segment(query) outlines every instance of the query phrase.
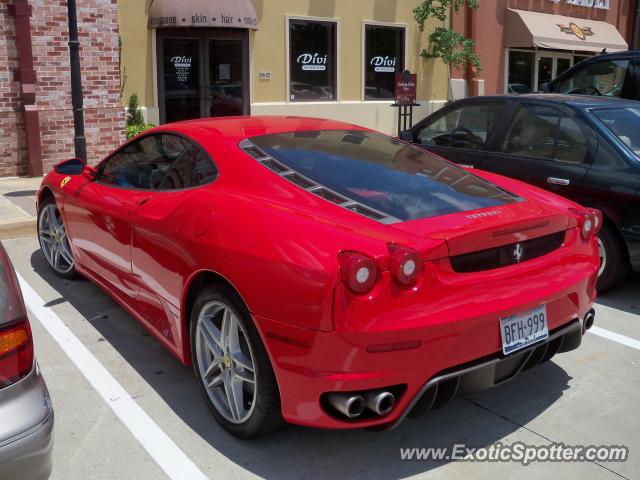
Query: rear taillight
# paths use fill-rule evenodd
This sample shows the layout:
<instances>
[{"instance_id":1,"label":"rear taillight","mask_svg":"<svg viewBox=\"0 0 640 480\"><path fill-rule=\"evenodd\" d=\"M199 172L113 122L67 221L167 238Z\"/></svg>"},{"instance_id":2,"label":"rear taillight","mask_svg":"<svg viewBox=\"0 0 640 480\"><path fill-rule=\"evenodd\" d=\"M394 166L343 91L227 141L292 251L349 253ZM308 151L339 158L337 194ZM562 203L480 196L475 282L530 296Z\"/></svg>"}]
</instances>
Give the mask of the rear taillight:
<instances>
[{"instance_id":1,"label":"rear taillight","mask_svg":"<svg viewBox=\"0 0 640 480\"><path fill-rule=\"evenodd\" d=\"M578 217L578 227L584 241L596 236L599 232L602 226L603 219L601 210L595 209L576 209L572 208L571 211L575 213Z\"/></svg>"},{"instance_id":2,"label":"rear taillight","mask_svg":"<svg viewBox=\"0 0 640 480\"><path fill-rule=\"evenodd\" d=\"M377 276L377 270L375 262L369 257L359 253L346 251L348 252L341 252L338 257L340 268L341 279L351 291L357 294L362 294L368 292L374 286Z\"/></svg>"},{"instance_id":3,"label":"rear taillight","mask_svg":"<svg viewBox=\"0 0 640 480\"><path fill-rule=\"evenodd\" d=\"M417 280L421 272L422 265L418 252L407 247L391 244L389 247L390 253L389 268L395 280L405 286L412 286Z\"/></svg>"},{"instance_id":4,"label":"rear taillight","mask_svg":"<svg viewBox=\"0 0 640 480\"><path fill-rule=\"evenodd\" d=\"M13 268L6 255L4 250L0 245L0 388L6 387L24 377L31 371L33 364L33 348L32 337L22 297Z\"/></svg>"}]
</instances>

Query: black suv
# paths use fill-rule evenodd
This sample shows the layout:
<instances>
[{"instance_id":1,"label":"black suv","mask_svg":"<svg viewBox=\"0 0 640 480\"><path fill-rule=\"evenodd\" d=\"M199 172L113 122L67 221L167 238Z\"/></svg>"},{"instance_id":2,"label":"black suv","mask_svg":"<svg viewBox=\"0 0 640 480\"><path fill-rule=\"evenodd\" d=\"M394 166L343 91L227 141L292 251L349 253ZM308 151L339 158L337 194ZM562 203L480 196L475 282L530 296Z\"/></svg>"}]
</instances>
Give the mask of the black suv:
<instances>
[{"instance_id":1,"label":"black suv","mask_svg":"<svg viewBox=\"0 0 640 480\"><path fill-rule=\"evenodd\" d=\"M579 94L621 98L633 100L640 100L640 51L626 51L599 55L581 61L552 81L541 86L542 93Z\"/></svg>"}]
</instances>

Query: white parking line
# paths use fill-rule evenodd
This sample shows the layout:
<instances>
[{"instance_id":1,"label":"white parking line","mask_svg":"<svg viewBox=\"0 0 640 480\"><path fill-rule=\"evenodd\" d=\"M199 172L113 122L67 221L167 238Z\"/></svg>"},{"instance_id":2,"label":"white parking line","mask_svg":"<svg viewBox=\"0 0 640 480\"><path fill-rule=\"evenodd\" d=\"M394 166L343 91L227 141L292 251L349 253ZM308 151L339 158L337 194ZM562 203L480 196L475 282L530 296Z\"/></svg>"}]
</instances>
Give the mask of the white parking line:
<instances>
[{"instance_id":1,"label":"white parking line","mask_svg":"<svg viewBox=\"0 0 640 480\"><path fill-rule=\"evenodd\" d=\"M593 325L588 331L588 332L596 335L616 342L635 349L640 350L640 341L634 339L599 327Z\"/></svg>"},{"instance_id":2,"label":"white parking line","mask_svg":"<svg viewBox=\"0 0 640 480\"><path fill-rule=\"evenodd\" d=\"M58 344L112 410L149 454L171 479L206 480L206 476L132 398L110 373L71 331L51 308L44 306L45 302L25 280L19 273L18 278L27 307Z\"/></svg>"}]
</instances>

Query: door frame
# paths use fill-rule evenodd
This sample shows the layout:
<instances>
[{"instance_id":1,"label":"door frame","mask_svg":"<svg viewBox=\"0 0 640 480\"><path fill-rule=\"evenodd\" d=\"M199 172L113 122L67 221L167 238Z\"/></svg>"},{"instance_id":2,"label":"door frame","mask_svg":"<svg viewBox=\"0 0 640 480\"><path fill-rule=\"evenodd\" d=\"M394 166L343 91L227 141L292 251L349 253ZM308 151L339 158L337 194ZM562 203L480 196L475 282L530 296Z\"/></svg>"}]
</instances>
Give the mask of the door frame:
<instances>
[{"instance_id":1,"label":"door frame","mask_svg":"<svg viewBox=\"0 0 640 480\"><path fill-rule=\"evenodd\" d=\"M164 39L191 39L199 41L199 60L202 64L198 80L200 91L200 118L207 118L207 104L208 86L205 81L210 78L209 51L209 40L242 40L242 60L243 78L242 82L243 94L243 115L250 115L250 81L251 77L249 59L249 30L245 29L215 28L199 28L197 29L166 29L158 30L156 36L156 65L157 93L160 125L166 123L166 113L164 81Z\"/></svg>"}]
</instances>

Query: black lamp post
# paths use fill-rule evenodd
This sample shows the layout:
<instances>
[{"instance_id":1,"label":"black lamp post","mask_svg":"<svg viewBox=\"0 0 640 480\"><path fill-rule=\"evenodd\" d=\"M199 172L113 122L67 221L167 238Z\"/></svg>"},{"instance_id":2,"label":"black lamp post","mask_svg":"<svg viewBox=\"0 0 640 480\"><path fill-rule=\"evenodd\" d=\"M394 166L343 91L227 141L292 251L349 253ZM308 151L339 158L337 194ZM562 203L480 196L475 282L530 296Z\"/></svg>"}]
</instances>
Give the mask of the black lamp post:
<instances>
[{"instance_id":1,"label":"black lamp post","mask_svg":"<svg viewBox=\"0 0 640 480\"><path fill-rule=\"evenodd\" d=\"M74 138L75 156L81 159L86 163L87 157L86 140L84 130L83 98L80 62L76 5L76 0L67 0L68 8L69 40L71 84L72 103L74 122Z\"/></svg>"}]
</instances>

